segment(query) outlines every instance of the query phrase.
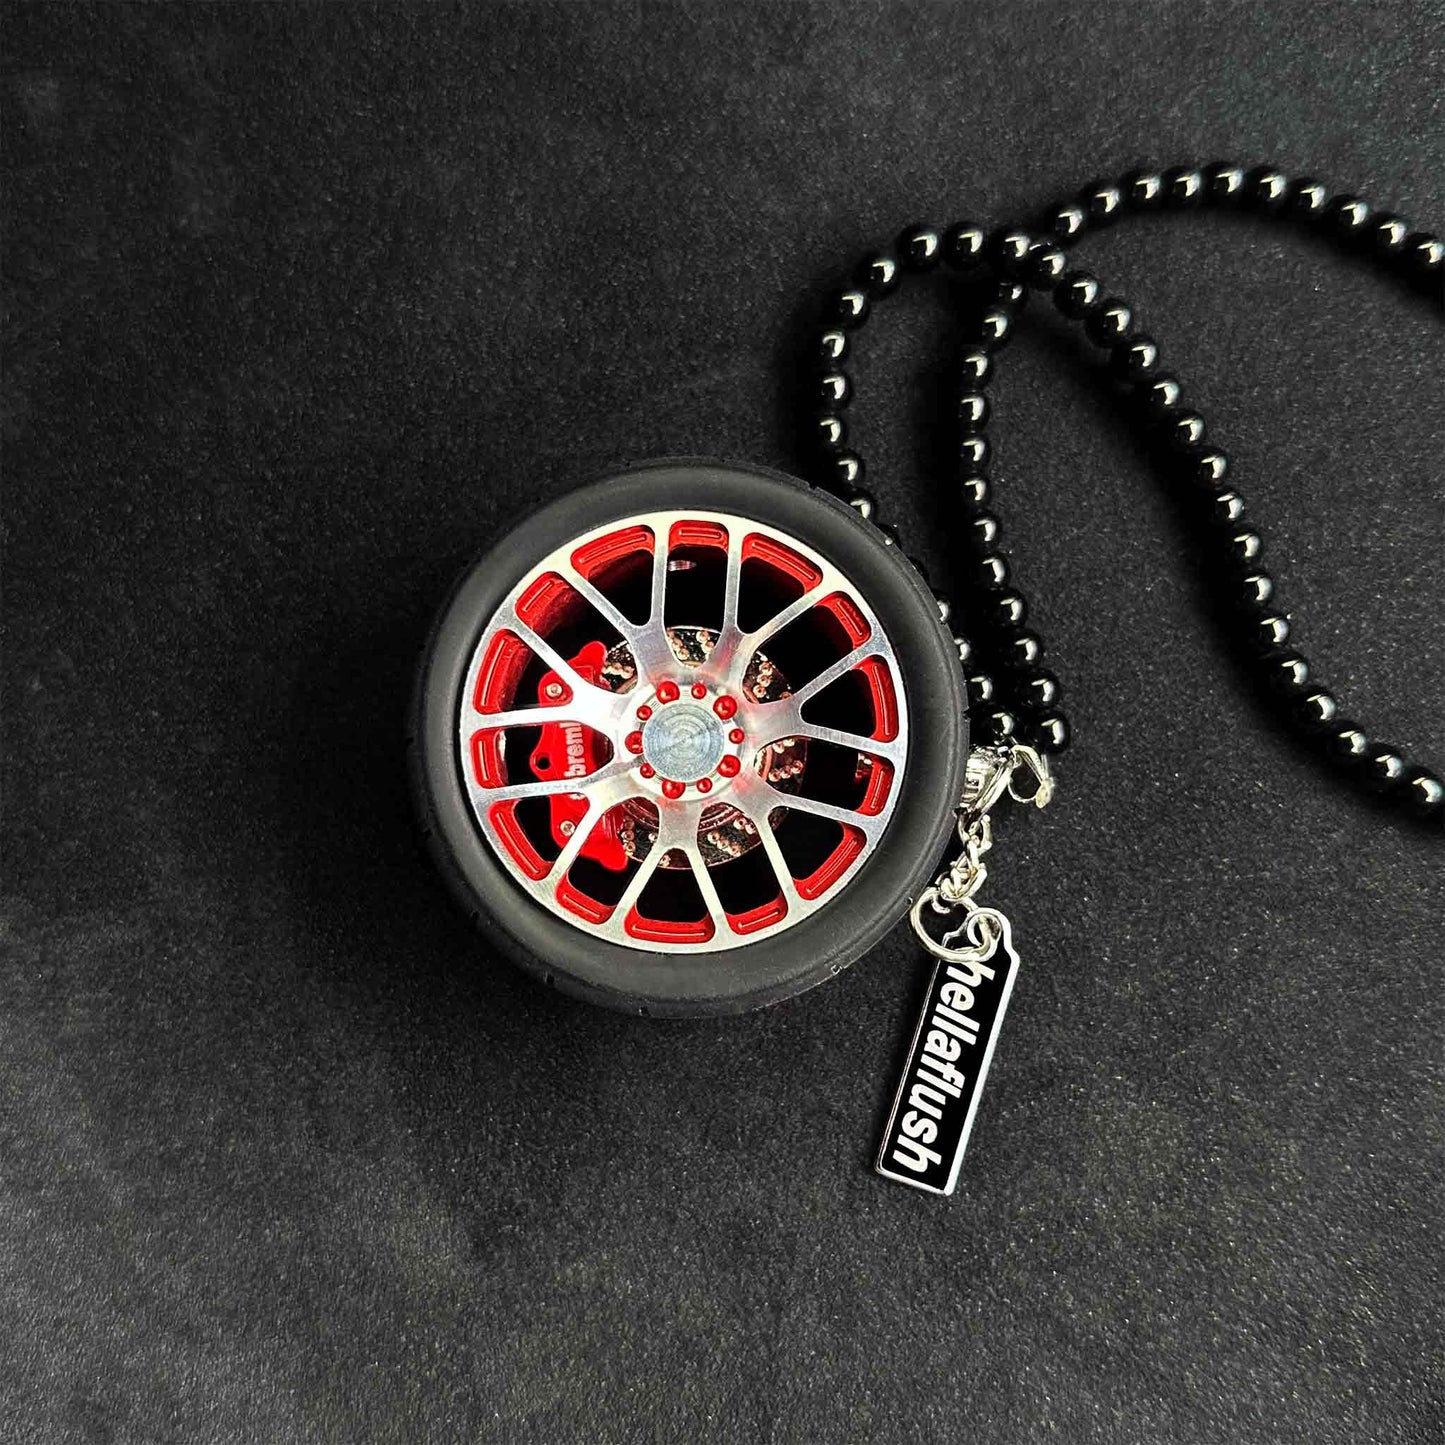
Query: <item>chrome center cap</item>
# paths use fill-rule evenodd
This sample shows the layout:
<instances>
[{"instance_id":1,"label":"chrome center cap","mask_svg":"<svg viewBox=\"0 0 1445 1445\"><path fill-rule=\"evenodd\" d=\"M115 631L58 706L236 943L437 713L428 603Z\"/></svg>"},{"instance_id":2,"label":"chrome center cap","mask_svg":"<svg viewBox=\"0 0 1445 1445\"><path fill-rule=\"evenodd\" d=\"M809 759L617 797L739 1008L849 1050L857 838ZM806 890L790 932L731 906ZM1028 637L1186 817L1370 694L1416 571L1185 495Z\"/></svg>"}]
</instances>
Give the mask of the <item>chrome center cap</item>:
<instances>
[{"instance_id":1,"label":"chrome center cap","mask_svg":"<svg viewBox=\"0 0 1445 1445\"><path fill-rule=\"evenodd\" d=\"M689 784L713 773L725 750L725 732L723 722L709 709L689 702L677 702L659 709L642 727L642 757L664 778Z\"/></svg>"}]
</instances>

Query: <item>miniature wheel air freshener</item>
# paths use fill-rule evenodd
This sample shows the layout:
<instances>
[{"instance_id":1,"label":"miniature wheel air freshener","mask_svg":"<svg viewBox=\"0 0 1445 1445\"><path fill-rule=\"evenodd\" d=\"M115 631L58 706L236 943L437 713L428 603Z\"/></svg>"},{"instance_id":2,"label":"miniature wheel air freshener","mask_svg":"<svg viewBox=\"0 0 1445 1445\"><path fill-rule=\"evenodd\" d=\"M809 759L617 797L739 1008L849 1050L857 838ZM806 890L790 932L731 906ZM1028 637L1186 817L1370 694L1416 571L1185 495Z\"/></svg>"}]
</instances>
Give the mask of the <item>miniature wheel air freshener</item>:
<instances>
[{"instance_id":1,"label":"miniature wheel air freshener","mask_svg":"<svg viewBox=\"0 0 1445 1445\"><path fill-rule=\"evenodd\" d=\"M965 682L934 598L913 567L848 505L782 475L698 461L649 465L573 493L528 519L469 569L444 608L421 666L412 739L413 778L430 840L457 895L521 966L568 991L610 1006L671 1016L742 1011L789 996L843 969L897 923L936 868L954 826L968 752Z\"/></svg>"},{"instance_id":2,"label":"miniature wheel air freshener","mask_svg":"<svg viewBox=\"0 0 1445 1445\"><path fill-rule=\"evenodd\" d=\"M1445 824L1445 780L1347 717L1299 650L1229 463L1129 304L1069 262L1067 247L1123 216L1202 207L1248 210L1313 228L1445 307L1445 241L1311 179L1220 163L1094 182L1029 227L909 226L893 251L871 252L827 303L817 347L816 474L841 500L777 474L699 462L654 464L573 494L531 518L466 574L440 618L419 679L411 746L413 776L428 837L462 902L526 968L568 991L614 1006L682 1016L743 1010L794 994L859 958L904 912L935 966L876 1162L882 1176L934 1193L953 1191L1019 963L1009 919L980 898L992 836L990 810L1004 798L1044 808L1056 790L1051 760L1070 745L1060 690L1001 541L990 462L988 382L1032 291L1044 291L1107 357L1125 413L1140 426L1216 576L1240 648L1300 739L1387 805L1439 832ZM853 335L904 279L943 267L976 280L953 377L957 475L944 482L965 636L944 631L955 598L933 596L864 491L864 461L847 443ZM955 826L959 851L929 883Z\"/></svg>"}]
</instances>

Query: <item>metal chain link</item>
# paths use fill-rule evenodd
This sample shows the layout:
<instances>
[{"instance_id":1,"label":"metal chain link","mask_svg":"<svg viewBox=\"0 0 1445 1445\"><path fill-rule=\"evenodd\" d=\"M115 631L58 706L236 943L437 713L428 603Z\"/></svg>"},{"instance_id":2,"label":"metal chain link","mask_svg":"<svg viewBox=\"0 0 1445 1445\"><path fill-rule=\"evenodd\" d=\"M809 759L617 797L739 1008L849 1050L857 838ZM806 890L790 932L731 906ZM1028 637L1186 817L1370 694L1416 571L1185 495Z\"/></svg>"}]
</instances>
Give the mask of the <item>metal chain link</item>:
<instances>
[{"instance_id":1,"label":"metal chain link","mask_svg":"<svg viewBox=\"0 0 1445 1445\"><path fill-rule=\"evenodd\" d=\"M912 927L927 951L948 962L971 963L991 956L1003 934L1003 916L996 909L980 907L975 898L988 876L984 856L993 846L991 810L1004 795L1039 808L1047 806L1054 792L1054 781L1046 758L1030 745L1017 743L975 749L969 756L957 827L962 850L914 903L909 913ZM925 927L927 917L954 918L960 913L964 916L938 939ZM1026 792L1019 784L1030 777L1033 785Z\"/></svg>"}]
</instances>

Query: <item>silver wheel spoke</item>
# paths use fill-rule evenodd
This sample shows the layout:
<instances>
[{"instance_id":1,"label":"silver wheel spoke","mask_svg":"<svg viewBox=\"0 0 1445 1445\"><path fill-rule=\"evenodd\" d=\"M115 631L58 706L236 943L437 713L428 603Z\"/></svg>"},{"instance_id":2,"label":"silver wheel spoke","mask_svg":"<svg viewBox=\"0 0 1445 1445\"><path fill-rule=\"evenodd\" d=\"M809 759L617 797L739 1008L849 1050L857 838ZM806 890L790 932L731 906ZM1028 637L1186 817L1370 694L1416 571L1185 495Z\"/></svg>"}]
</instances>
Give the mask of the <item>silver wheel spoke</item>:
<instances>
[{"instance_id":1,"label":"silver wheel spoke","mask_svg":"<svg viewBox=\"0 0 1445 1445\"><path fill-rule=\"evenodd\" d=\"M743 529L732 526L729 530L729 543L727 552L722 625L722 636L741 636L737 621L740 597L743 535Z\"/></svg>"},{"instance_id":2,"label":"silver wheel spoke","mask_svg":"<svg viewBox=\"0 0 1445 1445\"><path fill-rule=\"evenodd\" d=\"M794 691L790 700L801 710L804 704L834 682L872 656L879 655L880 649L875 640L870 639L840 658L808 682Z\"/></svg>"},{"instance_id":3,"label":"silver wheel spoke","mask_svg":"<svg viewBox=\"0 0 1445 1445\"><path fill-rule=\"evenodd\" d=\"M631 767L633 760L629 754L616 757L592 773L581 777L535 780L489 788L471 781L470 786L474 795L483 806L493 803L570 793L576 793L590 796L593 789L625 774Z\"/></svg>"},{"instance_id":4,"label":"silver wheel spoke","mask_svg":"<svg viewBox=\"0 0 1445 1445\"><path fill-rule=\"evenodd\" d=\"M694 833L691 843L682 847L710 918L717 934L727 934L731 932L731 925L706 864L703 859Z\"/></svg>"},{"instance_id":5,"label":"silver wheel spoke","mask_svg":"<svg viewBox=\"0 0 1445 1445\"><path fill-rule=\"evenodd\" d=\"M742 650L743 636L737 623L741 582L742 548L746 528L731 524L728 530L729 542L726 557L722 623L712 651L698 673L704 680L727 689L737 689L752 654L751 650Z\"/></svg>"},{"instance_id":6,"label":"silver wheel spoke","mask_svg":"<svg viewBox=\"0 0 1445 1445\"><path fill-rule=\"evenodd\" d=\"M564 578L608 623L622 638L630 643L638 630L637 626L621 612L619 608L573 565L569 563L564 570Z\"/></svg>"},{"instance_id":7,"label":"silver wheel spoke","mask_svg":"<svg viewBox=\"0 0 1445 1445\"><path fill-rule=\"evenodd\" d=\"M639 864L603 929L610 936L624 942L628 936L625 927L627 917L669 852L686 847L689 826L694 840L696 835L696 818L691 810L660 810L658 833L651 847Z\"/></svg>"},{"instance_id":8,"label":"silver wheel spoke","mask_svg":"<svg viewBox=\"0 0 1445 1445\"><path fill-rule=\"evenodd\" d=\"M654 629L664 629L666 585L668 576L669 544L667 528L654 529L654 544L651 570L649 623Z\"/></svg>"},{"instance_id":9,"label":"silver wheel spoke","mask_svg":"<svg viewBox=\"0 0 1445 1445\"><path fill-rule=\"evenodd\" d=\"M568 704L577 719L603 733L609 733L622 705L619 700L621 696L587 681L575 669L555 648L514 614L503 624L512 631L565 682L572 694L572 701Z\"/></svg>"},{"instance_id":10,"label":"silver wheel spoke","mask_svg":"<svg viewBox=\"0 0 1445 1445\"><path fill-rule=\"evenodd\" d=\"M759 627L744 635L745 645L750 653L755 651L775 635L817 605L821 585L804 593Z\"/></svg>"},{"instance_id":11,"label":"silver wheel spoke","mask_svg":"<svg viewBox=\"0 0 1445 1445\"><path fill-rule=\"evenodd\" d=\"M641 895L650 879L659 867L663 858L668 850L656 842L639 864L633 876L629 881L615 908L612 917L619 925L623 923Z\"/></svg>"},{"instance_id":12,"label":"silver wheel spoke","mask_svg":"<svg viewBox=\"0 0 1445 1445\"><path fill-rule=\"evenodd\" d=\"M654 680L669 673L679 664L667 635L665 616L665 607L668 572L667 526L654 527L654 547L650 578L649 616L646 623L633 629L629 642L639 674L650 674Z\"/></svg>"},{"instance_id":13,"label":"silver wheel spoke","mask_svg":"<svg viewBox=\"0 0 1445 1445\"><path fill-rule=\"evenodd\" d=\"M474 713L473 730L502 729L525 727L541 727L547 724L572 722L587 725L585 715L589 708L573 708L568 702L555 705L543 705L511 709L496 713Z\"/></svg>"},{"instance_id":14,"label":"silver wheel spoke","mask_svg":"<svg viewBox=\"0 0 1445 1445\"><path fill-rule=\"evenodd\" d=\"M783 896L790 910L795 906L797 899L796 885L771 825L765 814L761 819L752 818L758 831L762 846L769 860Z\"/></svg>"},{"instance_id":15,"label":"silver wheel spoke","mask_svg":"<svg viewBox=\"0 0 1445 1445\"><path fill-rule=\"evenodd\" d=\"M778 712L766 711L763 727L755 729L760 746L791 738L801 738L839 746L896 764L902 761L903 749L899 740L885 741L809 722L801 716L801 709L793 706L791 697L768 706L777 708Z\"/></svg>"},{"instance_id":16,"label":"silver wheel spoke","mask_svg":"<svg viewBox=\"0 0 1445 1445\"><path fill-rule=\"evenodd\" d=\"M773 795L771 805L810 814L856 828L871 842L882 832L882 819L878 816L863 814L854 809L827 803L795 794L784 793L765 784Z\"/></svg>"},{"instance_id":17,"label":"silver wheel spoke","mask_svg":"<svg viewBox=\"0 0 1445 1445\"><path fill-rule=\"evenodd\" d=\"M548 878L560 881L564 879L599 821L612 804L590 794L587 799L587 810L582 819L577 822L574 830L549 871Z\"/></svg>"},{"instance_id":18,"label":"silver wheel spoke","mask_svg":"<svg viewBox=\"0 0 1445 1445\"><path fill-rule=\"evenodd\" d=\"M735 791L733 801L755 829L790 911L794 908L798 900L795 883L768 818L769 809L785 796L755 776Z\"/></svg>"}]
</instances>

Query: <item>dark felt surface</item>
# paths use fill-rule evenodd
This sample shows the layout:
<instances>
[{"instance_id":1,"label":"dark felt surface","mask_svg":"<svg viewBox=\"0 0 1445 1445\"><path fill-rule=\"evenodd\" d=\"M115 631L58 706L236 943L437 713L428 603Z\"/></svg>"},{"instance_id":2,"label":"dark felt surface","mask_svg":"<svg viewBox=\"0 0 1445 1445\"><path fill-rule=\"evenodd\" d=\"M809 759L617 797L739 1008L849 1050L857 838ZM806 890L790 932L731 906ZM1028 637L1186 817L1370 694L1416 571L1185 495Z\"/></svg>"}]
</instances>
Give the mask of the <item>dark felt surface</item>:
<instances>
[{"instance_id":1,"label":"dark felt surface","mask_svg":"<svg viewBox=\"0 0 1445 1445\"><path fill-rule=\"evenodd\" d=\"M552 997L484 956L413 842L397 735L413 655L454 570L516 511L624 460L690 451L797 467L782 388L806 298L870 243L917 216L1002 218L1131 162L1233 154L1313 171L1437 226L1445 219L1445 13L1438 4L1116 4L1087 6L278 9L5 7L5 938L0 1030L0 1391L7 1440L1427 1441L1441 1430L1440 852L1339 791L1252 706L1208 622L1182 537L1150 471L1057 326L1035 323L1010 351L996 391L1001 507L1078 724L1056 808L1004 823L990 892L1014 916L1025 962L959 1194L947 1203L883 1185L865 1167L922 976L903 931L839 980L783 1008L737 1021L663 1027ZM1088 243L1088 258L1135 301L1237 461L1311 654L1380 734L1442 760L1440 322L1376 276L1287 231L1209 217L1142 223ZM919 465L920 381L944 337L923 296L869 334L859 429L890 513L930 556L943 481Z\"/></svg>"}]
</instances>

